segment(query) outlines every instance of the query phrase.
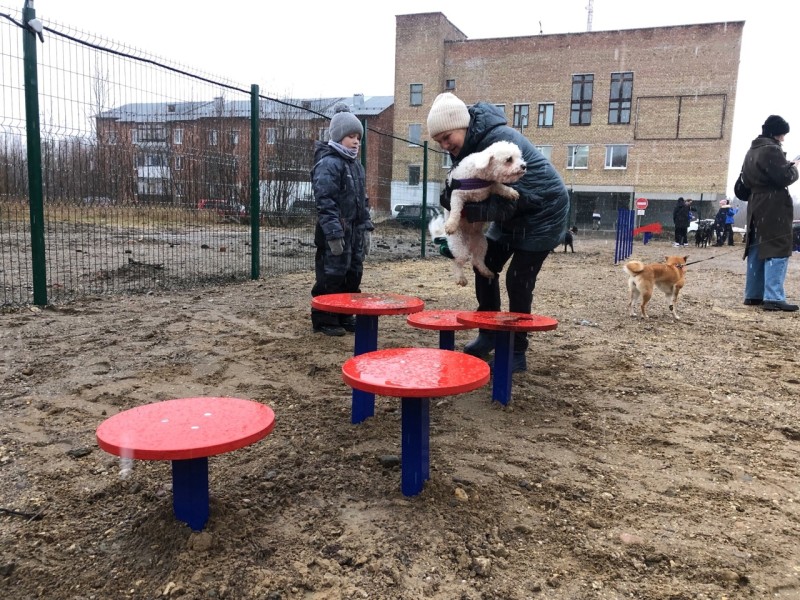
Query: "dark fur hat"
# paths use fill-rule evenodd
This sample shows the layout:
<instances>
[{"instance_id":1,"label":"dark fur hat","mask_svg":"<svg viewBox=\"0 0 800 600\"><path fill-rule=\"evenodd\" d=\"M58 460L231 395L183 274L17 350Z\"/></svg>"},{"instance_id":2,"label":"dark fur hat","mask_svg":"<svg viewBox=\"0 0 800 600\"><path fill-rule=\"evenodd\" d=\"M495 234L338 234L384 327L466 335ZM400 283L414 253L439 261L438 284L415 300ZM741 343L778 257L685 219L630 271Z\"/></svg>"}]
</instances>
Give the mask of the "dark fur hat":
<instances>
[{"instance_id":1,"label":"dark fur hat","mask_svg":"<svg viewBox=\"0 0 800 600\"><path fill-rule=\"evenodd\" d=\"M764 136L773 137L789 133L790 129L788 122L778 115L771 115L766 120L762 126L762 135Z\"/></svg>"}]
</instances>

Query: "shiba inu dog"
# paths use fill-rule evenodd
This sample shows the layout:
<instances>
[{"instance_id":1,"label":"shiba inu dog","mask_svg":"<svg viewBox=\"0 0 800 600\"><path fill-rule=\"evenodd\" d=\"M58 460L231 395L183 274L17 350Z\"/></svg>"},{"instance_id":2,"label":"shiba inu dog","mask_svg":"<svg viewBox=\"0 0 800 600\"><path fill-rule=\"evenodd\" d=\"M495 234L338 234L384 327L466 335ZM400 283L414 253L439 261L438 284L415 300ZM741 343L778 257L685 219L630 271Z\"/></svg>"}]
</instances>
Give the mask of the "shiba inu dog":
<instances>
[{"instance_id":1,"label":"shiba inu dog","mask_svg":"<svg viewBox=\"0 0 800 600\"><path fill-rule=\"evenodd\" d=\"M635 304L641 297L640 307L641 318L649 318L646 309L656 286L665 293L670 301L669 308L674 318L679 319L676 308L679 293L685 282L685 269L688 256L667 256L664 263L657 263L645 264L640 261L630 261L623 266L629 277L628 284L630 292L629 306L632 316L638 316Z\"/></svg>"}]
</instances>

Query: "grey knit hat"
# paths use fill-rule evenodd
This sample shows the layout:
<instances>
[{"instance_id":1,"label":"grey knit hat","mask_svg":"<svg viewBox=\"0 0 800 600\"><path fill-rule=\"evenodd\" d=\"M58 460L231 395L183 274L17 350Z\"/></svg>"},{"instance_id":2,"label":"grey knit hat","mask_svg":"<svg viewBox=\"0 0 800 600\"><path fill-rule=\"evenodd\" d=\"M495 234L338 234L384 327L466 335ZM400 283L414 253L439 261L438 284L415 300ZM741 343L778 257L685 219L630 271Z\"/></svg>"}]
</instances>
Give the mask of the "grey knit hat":
<instances>
[{"instance_id":1,"label":"grey knit hat","mask_svg":"<svg viewBox=\"0 0 800 600\"><path fill-rule=\"evenodd\" d=\"M352 134L358 134L363 137L363 127L359 119L352 113L347 105L343 103L338 103L334 108L334 115L331 120L329 128L329 135L331 140L338 143L345 137Z\"/></svg>"}]
</instances>

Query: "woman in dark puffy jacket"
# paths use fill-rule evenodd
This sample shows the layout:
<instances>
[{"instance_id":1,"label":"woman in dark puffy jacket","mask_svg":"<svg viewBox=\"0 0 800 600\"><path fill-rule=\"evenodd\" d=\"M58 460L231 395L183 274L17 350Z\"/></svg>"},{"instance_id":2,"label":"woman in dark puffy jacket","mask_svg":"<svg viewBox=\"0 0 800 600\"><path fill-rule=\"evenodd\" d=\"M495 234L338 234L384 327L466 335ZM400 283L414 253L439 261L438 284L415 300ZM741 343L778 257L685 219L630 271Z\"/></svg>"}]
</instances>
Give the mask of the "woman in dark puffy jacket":
<instances>
[{"instance_id":1,"label":"woman in dark puffy jacket","mask_svg":"<svg viewBox=\"0 0 800 600\"><path fill-rule=\"evenodd\" d=\"M559 174L548 160L518 131L508 126L502 110L491 104L480 102L469 108L452 93L442 93L435 99L427 119L428 133L451 157L455 166L467 155L481 151L497 141L509 141L519 146L527 166L525 176L512 186L521 196L516 202L494 196L481 203L467 203L461 217L471 222L492 221L486 234L488 249L485 263L490 270L499 275L510 259L505 278L509 311L531 314L533 292L538 274L548 254L564 240L569 212L569 194ZM500 311L501 303L498 277L488 279L475 271L475 285L479 311ZM481 329L477 338L464 347L466 353L486 358L494 348L494 332ZM512 372L526 371L527 333L515 333ZM443 196L443 205L449 209L449 190Z\"/></svg>"},{"instance_id":2,"label":"woman in dark puffy jacket","mask_svg":"<svg viewBox=\"0 0 800 600\"><path fill-rule=\"evenodd\" d=\"M792 249L792 233L793 203L787 187L798 180L798 161L788 161L781 145L790 129L788 123L778 115L770 115L762 126L762 134L753 141L745 157L742 172L743 181L752 190L748 200L745 256L747 260L747 268L744 305L762 305L764 310L793 312L798 310L798 305L787 303L784 288L784 282Z\"/></svg>"}]
</instances>

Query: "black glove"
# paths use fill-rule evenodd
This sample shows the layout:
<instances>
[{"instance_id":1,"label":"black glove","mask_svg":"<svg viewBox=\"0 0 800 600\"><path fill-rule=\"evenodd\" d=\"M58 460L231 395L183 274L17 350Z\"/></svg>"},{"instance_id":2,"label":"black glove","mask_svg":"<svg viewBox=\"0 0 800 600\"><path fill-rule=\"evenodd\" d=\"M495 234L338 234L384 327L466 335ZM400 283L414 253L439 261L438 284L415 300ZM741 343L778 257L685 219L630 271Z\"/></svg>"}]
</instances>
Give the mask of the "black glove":
<instances>
[{"instance_id":1,"label":"black glove","mask_svg":"<svg viewBox=\"0 0 800 600\"><path fill-rule=\"evenodd\" d=\"M449 211L451 207L450 198L451 200L452 191L460 187L459 181L455 181L451 187L451 183L448 179L445 184L445 187L440 194L440 206Z\"/></svg>"}]
</instances>

